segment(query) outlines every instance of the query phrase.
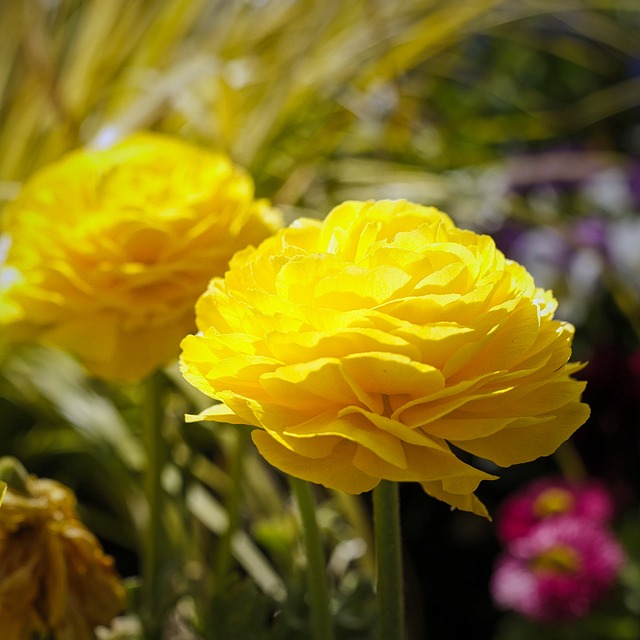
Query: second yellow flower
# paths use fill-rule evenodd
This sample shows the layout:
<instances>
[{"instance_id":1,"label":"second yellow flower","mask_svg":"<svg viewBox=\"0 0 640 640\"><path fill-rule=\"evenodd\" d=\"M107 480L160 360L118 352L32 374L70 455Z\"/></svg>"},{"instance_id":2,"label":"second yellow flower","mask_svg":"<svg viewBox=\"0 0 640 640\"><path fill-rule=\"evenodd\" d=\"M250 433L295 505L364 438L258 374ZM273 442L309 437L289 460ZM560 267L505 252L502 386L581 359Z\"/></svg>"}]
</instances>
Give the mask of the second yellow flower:
<instances>
[{"instance_id":1,"label":"second yellow flower","mask_svg":"<svg viewBox=\"0 0 640 640\"><path fill-rule=\"evenodd\" d=\"M106 379L138 380L178 355L180 338L193 330L193 305L211 277L223 274L234 252L264 239L280 225L280 215L264 201L254 199L253 180L224 157L160 134L138 134L107 150L80 150L41 170L26 183L17 200L8 207L4 219L5 242L10 245L1 271L0 320L12 340L39 340L75 353L93 374Z\"/></svg>"}]
</instances>

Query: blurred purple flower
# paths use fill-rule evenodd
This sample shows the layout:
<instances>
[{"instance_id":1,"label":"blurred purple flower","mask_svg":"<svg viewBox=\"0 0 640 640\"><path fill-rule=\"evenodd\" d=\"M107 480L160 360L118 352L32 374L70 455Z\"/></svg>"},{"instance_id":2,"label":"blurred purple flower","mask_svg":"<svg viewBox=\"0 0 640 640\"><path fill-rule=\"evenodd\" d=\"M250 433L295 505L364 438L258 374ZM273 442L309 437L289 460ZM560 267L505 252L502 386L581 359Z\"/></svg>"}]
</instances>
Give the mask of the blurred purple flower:
<instances>
[{"instance_id":1,"label":"blurred purple flower","mask_svg":"<svg viewBox=\"0 0 640 640\"><path fill-rule=\"evenodd\" d=\"M491 232L498 247L510 258L524 265L533 276L538 286L557 292L560 305L558 311L560 316L576 324L584 321L594 297L599 290L603 270L611 255L610 238L610 224L603 218L591 216L577 219L555 227L543 226L528 227L508 220L502 228Z\"/></svg>"},{"instance_id":2,"label":"blurred purple flower","mask_svg":"<svg viewBox=\"0 0 640 640\"><path fill-rule=\"evenodd\" d=\"M616 270L622 278L629 282L632 287L640 290L640 252L638 248L640 244L640 217L635 216L621 219L612 226L609 232L609 248L613 265Z\"/></svg>"},{"instance_id":3,"label":"blurred purple flower","mask_svg":"<svg viewBox=\"0 0 640 640\"><path fill-rule=\"evenodd\" d=\"M600 152L573 148L569 146L562 147L529 154L516 155L509 159L507 174L512 191L516 193L525 193L537 189L552 189L558 191L574 191L590 180L607 165L606 155Z\"/></svg>"},{"instance_id":4,"label":"blurred purple flower","mask_svg":"<svg viewBox=\"0 0 640 640\"><path fill-rule=\"evenodd\" d=\"M496 525L498 537L506 544L527 536L541 521L569 515L580 517L598 524L607 524L613 516L614 507L612 498L604 487L597 481L592 479L584 482L577 483L558 477L539 479L529 484L522 490L506 499L497 512Z\"/></svg>"},{"instance_id":5,"label":"blurred purple flower","mask_svg":"<svg viewBox=\"0 0 640 640\"><path fill-rule=\"evenodd\" d=\"M513 241L508 257L520 262L527 267L538 285L544 288L553 288L559 279L570 267L575 251L559 232L550 227L540 226L528 230Z\"/></svg>"},{"instance_id":6,"label":"blurred purple flower","mask_svg":"<svg viewBox=\"0 0 640 640\"><path fill-rule=\"evenodd\" d=\"M589 216L580 218L576 221L570 234L571 235L574 246L582 249L587 248L596 250L606 259L609 255L608 233L609 223L602 217Z\"/></svg>"},{"instance_id":7,"label":"blurred purple flower","mask_svg":"<svg viewBox=\"0 0 640 640\"><path fill-rule=\"evenodd\" d=\"M622 548L608 530L591 520L572 516L543 520L527 537L515 540L498 560L491 581L491 591L495 604L500 608L513 610L531 619L550 622L575 619L586 616L614 585L625 558Z\"/></svg>"},{"instance_id":8,"label":"blurred purple flower","mask_svg":"<svg viewBox=\"0 0 640 640\"><path fill-rule=\"evenodd\" d=\"M640 207L640 162L636 161L630 164L628 171L628 184L633 204L636 208Z\"/></svg>"}]
</instances>

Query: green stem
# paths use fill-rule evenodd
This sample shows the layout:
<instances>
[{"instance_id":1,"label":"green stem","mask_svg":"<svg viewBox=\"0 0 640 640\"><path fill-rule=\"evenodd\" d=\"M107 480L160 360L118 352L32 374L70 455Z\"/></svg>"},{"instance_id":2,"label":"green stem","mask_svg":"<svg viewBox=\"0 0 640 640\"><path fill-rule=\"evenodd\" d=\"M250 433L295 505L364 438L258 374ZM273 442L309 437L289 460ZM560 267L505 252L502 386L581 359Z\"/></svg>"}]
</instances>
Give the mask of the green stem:
<instances>
[{"instance_id":1,"label":"green stem","mask_svg":"<svg viewBox=\"0 0 640 640\"><path fill-rule=\"evenodd\" d=\"M220 627L220 621L224 614L224 595L230 583L230 572L233 558L232 549L233 538L238 528L242 490L241 482L244 469L245 447L250 431L245 427L232 428L233 441L231 445L230 462L230 485L226 497L227 527L219 540L214 567L213 583L211 591L212 596L210 609L208 613L208 632L212 638L221 637L217 625L226 634L225 628Z\"/></svg>"},{"instance_id":2,"label":"green stem","mask_svg":"<svg viewBox=\"0 0 640 640\"><path fill-rule=\"evenodd\" d=\"M326 568L319 530L315 513L315 505L310 484L295 477L290 477L290 485L295 496L302 521L302 527L307 556L307 578L314 638L316 640L334 640L333 620L330 608L330 600L326 574Z\"/></svg>"},{"instance_id":3,"label":"green stem","mask_svg":"<svg viewBox=\"0 0 640 640\"><path fill-rule=\"evenodd\" d=\"M142 554L142 576L143 618L145 629L145 640L154 640L161 636L160 593L160 562L160 538L162 522L162 486L161 481L165 451L162 433L163 411L163 381L160 373L156 372L143 381L143 392L142 407L143 411L142 432L143 443L147 454L147 462L144 477L144 491L147 503L148 517L145 527Z\"/></svg>"},{"instance_id":4,"label":"green stem","mask_svg":"<svg viewBox=\"0 0 640 640\"><path fill-rule=\"evenodd\" d=\"M242 490L241 481L243 473L243 462L245 454L245 446L249 432L246 427L232 428L234 439L232 446L230 472L230 488L226 498L226 508L228 520L227 529L220 538L215 567L216 583L215 588L217 593L222 593L226 590L229 580L229 573L232 562L232 541L235 533L238 528Z\"/></svg>"},{"instance_id":5,"label":"green stem","mask_svg":"<svg viewBox=\"0 0 640 640\"><path fill-rule=\"evenodd\" d=\"M373 491L374 529L376 544L377 572L377 593L380 640L405 640L404 617L403 578L398 484L394 482L382 480Z\"/></svg>"}]
</instances>

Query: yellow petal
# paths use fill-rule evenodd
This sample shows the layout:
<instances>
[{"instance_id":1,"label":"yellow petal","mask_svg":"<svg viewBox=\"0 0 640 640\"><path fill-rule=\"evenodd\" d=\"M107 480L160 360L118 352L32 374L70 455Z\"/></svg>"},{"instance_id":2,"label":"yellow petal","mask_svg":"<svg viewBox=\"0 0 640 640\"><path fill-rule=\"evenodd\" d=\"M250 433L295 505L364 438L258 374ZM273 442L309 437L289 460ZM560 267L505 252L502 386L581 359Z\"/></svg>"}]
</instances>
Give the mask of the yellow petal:
<instances>
[{"instance_id":1,"label":"yellow petal","mask_svg":"<svg viewBox=\"0 0 640 640\"><path fill-rule=\"evenodd\" d=\"M349 354L374 351L383 351L400 354L416 360L420 358L420 351L408 340L400 336L391 335L387 332L374 328L355 328L339 329L335 331L307 331L303 333L297 333L278 331L271 331L265 337L266 347L273 357L291 364L315 359L318 353L322 353L325 357L340 358Z\"/></svg>"},{"instance_id":2,"label":"yellow petal","mask_svg":"<svg viewBox=\"0 0 640 640\"><path fill-rule=\"evenodd\" d=\"M492 371L505 370L515 366L530 350L537 340L539 328L538 309L534 304L524 303L512 311L481 340L455 354L448 362L445 367L443 373L448 378L456 380L475 377L483 373Z\"/></svg>"},{"instance_id":3,"label":"yellow petal","mask_svg":"<svg viewBox=\"0 0 640 640\"><path fill-rule=\"evenodd\" d=\"M475 490L481 481L495 479L495 477L472 467L461 461L446 447L435 448L431 446L427 447L403 444L406 460L406 467L399 467L382 458L369 448L359 446L356 451L353 463L362 471L368 475L396 481L414 481L418 482L440 480L445 480L451 483L449 490L454 489L460 492L471 492Z\"/></svg>"},{"instance_id":4,"label":"yellow petal","mask_svg":"<svg viewBox=\"0 0 640 640\"><path fill-rule=\"evenodd\" d=\"M513 464L527 462L552 453L565 441L586 421L590 413L589 407L584 403L572 402L557 411L556 415L544 420L533 418L521 418L509 424L509 426L489 436L475 440L461 440L451 439L451 443L475 455L491 460L500 466L507 467Z\"/></svg>"},{"instance_id":5,"label":"yellow petal","mask_svg":"<svg viewBox=\"0 0 640 640\"><path fill-rule=\"evenodd\" d=\"M464 293L469 284L470 275L464 265L457 263L446 265L440 269L435 270L415 284L412 291L416 294L423 295L440 294L444 292L449 292Z\"/></svg>"},{"instance_id":6,"label":"yellow petal","mask_svg":"<svg viewBox=\"0 0 640 640\"><path fill-rule=\"evenodd\" d=\"M398 468L407 468L407 462L402 442L387 431L379 429L361 413L353 412L340 417L330 418L314 418L304 423L293 426L281 432L293 450L298 450L296 441L301 439L308 440L317 436L334 436L354 442L375 453L377 457Z\"/></svg>"},{"instance_id":7,"label":"yellow petal","mask_svg":"<svg viewBox=\"0 0 640 640\"><path fill-rule=\"evenodd\" d=\"M223 402L209 407L198 414L187 414L185 417L185 422L190 423L203 420L208 421L212 421L233 424L245 424L245 421L228 408Z\"/></svg>"},{"instance_id":8,"label":"yellow petal","mask_svg":"<svg viewBox=\"0 0 640 640\"><path fill-rule=\"evenodd\" d=\"M452 355L470 341L475 342L473 335L477 330L474 328L461 325L455 322L435 322L437 323L423 324L418 325L406 323L396 329L392 329L392 334L402 338L419 348L421 360L441 370Z\"/></svg>"},{"instance_id":9,"label":"yellow petal","mask_svg":"<svg viewBox=\"0 0 640 640\"><path fill-rule=\"evenodd\" d=\"M363 400L368 406L373 402L354 386L350 384L348 378L344 375L342 361L337 358L322 358L306 363L302 363L279 367L275 371L266 373L260 377L260 383L263 389L279 404L292 404L296 406L307 404L311 413L314 409L314 404L321 408L329 404L360 404Z\"/></svg>"},{"instance_id":10,"label":"yellow petal","mask_svg":"<svg viewBox=\"0 0 640 640\"><path fill-rule=\"evenodd\" d=\"M428 436L418 429L413 429L398 421L360 407L350 406L340 410L337 416L341 417L356 413L362 415L378 429L392 435L400 441L420 446L439 448Z\"/></svg>"},{"instance_id":11,"label":"yellow petal","mask_svg":"<svg viewBox=\"0 0 640 640\"><path fill-rule=\"evenodd\" d=\"M586 382L582 382L567 378L548 382L544 381L537 381L531 384L522 384L513 387L501 395L499 403L490 397L475 400L471 399L464 406L464 412L482 417L484 413L494 416L516 417L526 415L534 416L549 413L578 399L586 386Z\"/></svg>"},{"instance_id":12,"label":"yellow petal","mask_svg":"<svg viewBox=\"0 0 640 640\"><path fill-rule=\"evenodd\" d=\"M404 270L394 267L384 266L373 269L364 269L354 266L345 266L339 274L325 277L315 286L314 293L319 305L346 310L355 308L370 307L380 303L399 293L403 286L410 281L410 277Z\"/></svg>"},{"instance_id":13,"label":"yellow petal","mask_svg":"<svg viewBox=\"0 0 640 640\"><path fill-rule=\"evenodd\" d=\"M444 379L441 373L433 366L414 361L403 355L381 352L354 354L343 358L344 368L364 390L370 393L377 393L391 396L405 394L422 397L438 391L444 387Z\"/></svg>"},{"instance_id":14,"label":"yellow petal","mask_svg":"<svg viewBox=\"0 0 640 640\"><path fill-rule=\"evenodd\" d=\"M261 455L273 466L290 475L337 490L352 494L357 494L371 490L379 483L379 479L368 476L357 469L353 464L352 459L357 445L347 441L342 441L327 457L315 459L304 457L290 451L278 443L264 431L256 430L252 433L253 441Z\"/></svg>"},{"instance_id":15,"label":"yellow petal","mask_svg":"<svg viewBox=\"0 0 640 640\"><path fill-rule=\"evenodd\" d=\"M475 494L455 494L444 490L442 486L442 482L435 481L433 482L423 482L421 484L426 493L437 499L449 504L454 508L473 513L491 520L488 512L483 503L479 500Z\"/></svg>"}]
</instances>

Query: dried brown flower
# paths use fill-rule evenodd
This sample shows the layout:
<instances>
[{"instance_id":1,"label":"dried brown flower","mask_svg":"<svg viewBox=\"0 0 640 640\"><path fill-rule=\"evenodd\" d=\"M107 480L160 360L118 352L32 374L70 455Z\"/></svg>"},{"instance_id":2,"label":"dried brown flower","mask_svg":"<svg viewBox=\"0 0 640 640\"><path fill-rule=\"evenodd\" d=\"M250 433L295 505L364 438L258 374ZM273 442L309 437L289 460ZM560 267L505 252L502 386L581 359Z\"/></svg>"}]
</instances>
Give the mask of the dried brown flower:
<instances>
[{"instance_id":1,"label":"dried brown flower","mask_svg":"<svg viewBox=\"0 0 640 640\"><path fill-rule=\"evenodd\" d=\"M72 491L54 480L26 477L23 488L13 488L10 481L0 512L0 626L4 640L31 640L34 633L47 633L55 640L93 640L95 627L100 624L106 624L123 609L124 601L124 588L114 568L112 559L104 553L98 540L79 520L76 509L76 499Z\"/></svg>"}]
</instances>

